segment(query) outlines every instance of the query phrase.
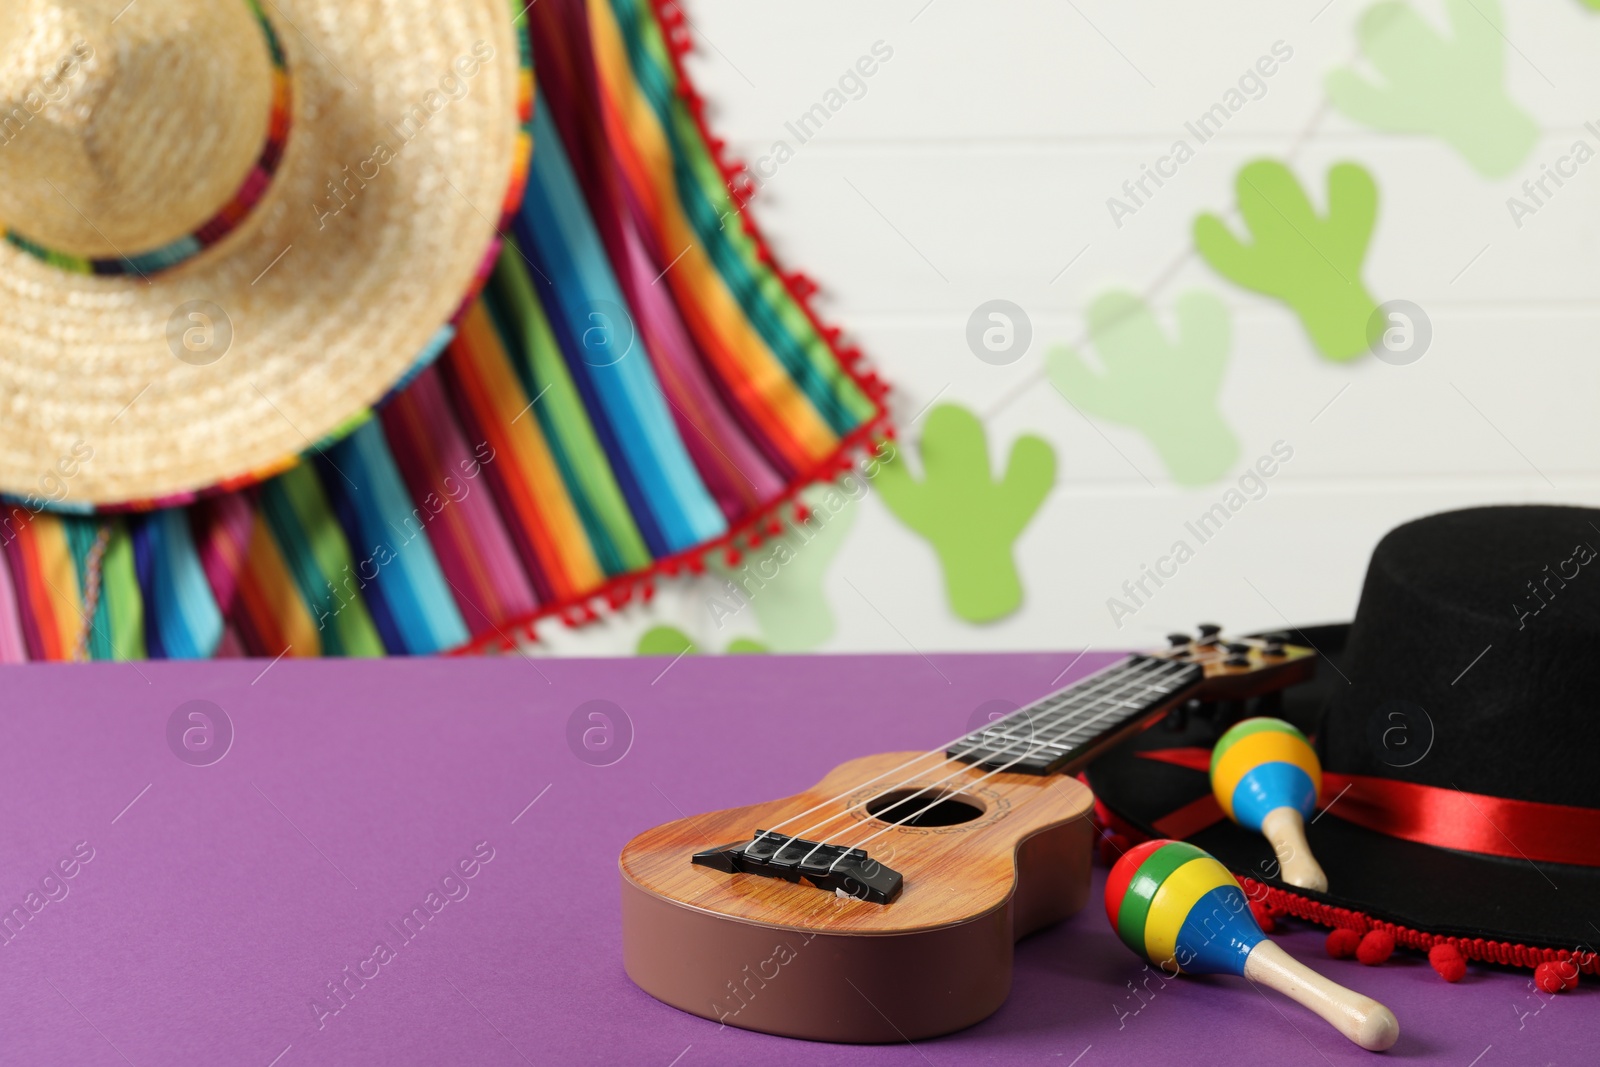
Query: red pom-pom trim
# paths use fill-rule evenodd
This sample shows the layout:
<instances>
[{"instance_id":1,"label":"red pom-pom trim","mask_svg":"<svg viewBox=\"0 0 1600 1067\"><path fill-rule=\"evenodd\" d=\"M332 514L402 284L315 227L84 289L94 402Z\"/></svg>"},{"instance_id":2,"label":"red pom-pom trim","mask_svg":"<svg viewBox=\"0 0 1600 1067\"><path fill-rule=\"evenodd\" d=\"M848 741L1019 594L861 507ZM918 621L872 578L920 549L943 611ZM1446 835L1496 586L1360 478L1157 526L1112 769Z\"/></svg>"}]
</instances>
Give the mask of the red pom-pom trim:
<instances>
[{"instance_id":1,"label":"red pom-pom trim","mask_svg":"<svg viewBox=\"0 0 1600 1067\"><path fill-rule=\"evenodd\" d=\"M860 347L846 343L843 330L820 321L814 299L819 291L816 280L800 271L782 271L752 213L742 210L759 186L746 164L731 157L726 140L715 136L707 127L707 100L694 88L681 59L694 48L693 30L678 0L651 0L669 46L673 83L724 180L738 214L739 225L752 242L760 262L773 266L778 279L850 378L873 401L874 413L842 439L833 455L793 474L788 489L775 499L762 502L719 538L651 564L641 573L618 576L596 588L546 602L527 616L499 622L449 654L467 654L505 643L505 633L532 640L539 620L548 616L574 628L598 620L600 605L615 608L617 599L625 606L630 598L625 592L613 593L618 586L633 587L642 601L650 602L656 592L651 583L656 576L702 575L713 553L738 545L763 543L766 538L782 535L780 508L797 503L795 496L808 485L829 481L853 469L853 455L858 449L883 459L886 451L881 442L894 437L884 397L888 387L875 375L869 376ZM807 512L798 512L798 520L803 522Z\"/></svg>"},{"instance_id":2,"label":"red pom-pom trim","mask_svg":"<svg viewBox=\"0 0 1600 1067\"><path fill-rule=\"evenodd\" d=\"M1249 907L1252 914L1261 930L1265 933L1273 933L1276 929L1276 921L1265 905L1258 901L1250 901Z\"/></svg>"},{"instance_id":3,"label":"red pom-pom trim","mask_svg":"<svg viewBox=\"0 0 1600 1067\"><path fill-rule=\"evenodd\" d=\"M1554 994L1562 991L1565 987L1563 980L1556 963L1548 961L1538 965L1535 970L1534 981L1537 987L1547 993Z\"/></svg>"},{"instance_id":4,"label":"red pom-pom trim","mask_svg":"<svg viewBox=\"0 0 1600 1067\"><path fill-rule=\"evenodd\" d=\"M1535 970L1534 980L1539 989L1550 994L1572 990L1578 985L1579 979L1577 966L1569 960L1541 962Z\"/></svg>"},{"instance_id":5,"label":"red pom-pom trim","mask_svg":"<svg viewBox=\"0 0 1600 1067\"><path fill-rule=\"evenodd\" d=\"M1354 957L1362 940L1362 935L1353 929L1341 927L1331 931L1326 940L1326 949L1331 958L1346 959Z\"/></svg>"},{"instance_id":6,"label":"red pom-pom trim","mask_svg":"<svg viewBox=\"0 0 1600 1067\"><path fill-rule=\"evenodd\" d=\"M1466 974L1466 961L1454 944L1442 943L1434 946L1429 950L1428 956L1431 966L1446 981L1452 983L1459 982Z\"/></svg>"},{"instance_id":7,"label":"red pom-pom trim","mask_svg":"<svg viewBox=\"0 0 1600 1067\"><path fill-rule=\"evenodd\" d=\"M1544 962L1561 963L1580 972L1600 976L1600 952L1575 952L1492 940L1438 935L1372 918L1347 908L1337 907L1309 899L1297 892L1278 888L1241 874L1239 881L1248 898L1263 900L1280 915L1290 915L1325 927L1350 928L1363 932L1375 927L1387 930L1395 939L1397 946L1423 952L1440 943L1452 943L1469 963L1476 961L1497 965L1531 969ZM1145 840L1145 835L1108 811L1096 810L1105 825L1114 826L1134 840Z\"/></svg>"},{"instance_id":8,"label":"red pom-pom trim","mask_svg":"<svg viewBox=\"0 0 1600 1067\"><path fill-rule=\"evenodd\" d=\"M1395 948L1394 936L1386 930L1379 929L1370 931L1362 937L1356 951L1356 957L1360 963L1370 966L1378 965L1389 959Z\"/></svg>"}]
</instances>

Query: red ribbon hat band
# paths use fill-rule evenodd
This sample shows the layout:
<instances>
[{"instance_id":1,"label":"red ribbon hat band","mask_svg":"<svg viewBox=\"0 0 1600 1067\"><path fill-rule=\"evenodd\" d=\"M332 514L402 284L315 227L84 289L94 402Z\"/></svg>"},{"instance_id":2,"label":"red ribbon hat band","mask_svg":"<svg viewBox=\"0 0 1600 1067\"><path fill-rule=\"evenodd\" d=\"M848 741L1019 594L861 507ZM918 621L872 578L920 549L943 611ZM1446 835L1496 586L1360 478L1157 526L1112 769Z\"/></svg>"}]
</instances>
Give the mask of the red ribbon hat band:
<instances>
[{"instance_id":1,"label":"red ribbon hat band","mask_svg":"<svg viewBox=\"0 0 1600 1067\"><path fill-rule=\"evenodd\" d=\"M1600 867L1600 809L1586 808L1477 794L1450 787L1439 787L1362 775L1345 775L1324 771L1323 794L1332 798L1326 813L1376 832L1431 846L1479 854L1550 863ZM1210 792L1158 820L1153 827L1163 834L1183 839L1225 818ZM1202 748L1178 748L1142 753L1142 757L1203 772L1208 772L1211 752Z\"/></svg>"}]
</instances>

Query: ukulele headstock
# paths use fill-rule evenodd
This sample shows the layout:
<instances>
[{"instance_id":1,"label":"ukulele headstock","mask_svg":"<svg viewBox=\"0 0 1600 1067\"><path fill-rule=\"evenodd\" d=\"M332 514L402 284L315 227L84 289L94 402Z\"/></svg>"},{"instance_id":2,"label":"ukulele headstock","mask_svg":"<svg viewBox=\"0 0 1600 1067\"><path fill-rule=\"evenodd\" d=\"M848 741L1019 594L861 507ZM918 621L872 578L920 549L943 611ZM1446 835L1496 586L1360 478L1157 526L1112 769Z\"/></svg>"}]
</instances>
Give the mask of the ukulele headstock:
<instances>
[{"instance_id":1,"label":"ukulele headstock","mask_svg":"<svg viewBox=\"0 0 1600 1067\"><path fill-rule=\"evenodd\" d=\"M1200 624L1197 634L1175 633L1168 635L1169 646L1146 654L1156 658L1198 664L1205 674L1195 697L1205 700L1247 698L1287 687L1309 679L1314 673L1317 655L1314 650L1288 643L1285 634L1270 634L1259 637L1229 637L1223 635L1215 624Z\"/></svg>"}]
</instances>

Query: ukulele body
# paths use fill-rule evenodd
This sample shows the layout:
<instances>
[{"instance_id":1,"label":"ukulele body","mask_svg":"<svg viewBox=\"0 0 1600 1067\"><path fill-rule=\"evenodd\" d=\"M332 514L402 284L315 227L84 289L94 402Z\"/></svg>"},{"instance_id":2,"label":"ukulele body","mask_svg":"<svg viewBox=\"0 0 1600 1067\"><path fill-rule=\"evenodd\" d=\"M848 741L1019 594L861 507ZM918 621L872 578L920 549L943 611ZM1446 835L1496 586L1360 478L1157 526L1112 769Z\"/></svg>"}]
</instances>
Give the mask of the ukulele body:
<instances>
[{"instance_id":1,"label":"ukulele body","mask_svg":"<svg viewBox=\"0 0 1600 1067\"><path fill-rule=\"evenodd\" d=\"M743 1028L799 1038L856 1043L898 1042L943 1034L974 1024L996 1011L1010 990L1014 941L1078 911L1088 898L1092 849L1091 792L1073 777L984 771L906 752L865 757L841 765L810 790L789 798L681 819L642 833L620 855L624 961L629 977L648 993L681 1010ZM894 900L883 905L760 874L729 873L690 863L693 853L753 838L758 828L851 846L876 833L861 848L904 878ZM876 819L870 812L953 774L957 777ZM938 797L944 800L913 825L889 826Z\"/></svg>"}]
</instances>

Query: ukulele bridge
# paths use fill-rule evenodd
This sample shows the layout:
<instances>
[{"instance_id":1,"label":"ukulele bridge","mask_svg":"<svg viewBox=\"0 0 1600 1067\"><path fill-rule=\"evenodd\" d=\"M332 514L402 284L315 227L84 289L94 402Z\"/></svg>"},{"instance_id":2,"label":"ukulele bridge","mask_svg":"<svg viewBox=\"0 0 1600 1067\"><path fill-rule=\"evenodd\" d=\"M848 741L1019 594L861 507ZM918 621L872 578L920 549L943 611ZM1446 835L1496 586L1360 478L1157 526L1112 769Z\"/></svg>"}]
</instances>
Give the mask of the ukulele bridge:
<instances>
[{"instance_id":1,"label":"ukulele bridge","mask_svg":"<svg viewBox=\"0 0 1600 1067\"><path fill-rule=\"evenodd\" d=\"M728 873L743 873L776 878L825 890L836 891L854 898L880 904L890 903L902 889L903 879L899 873L870 858L865 850L815 842L757 829L754 839L694 853L692 863Z\"/></svg>"}]
</instances>

